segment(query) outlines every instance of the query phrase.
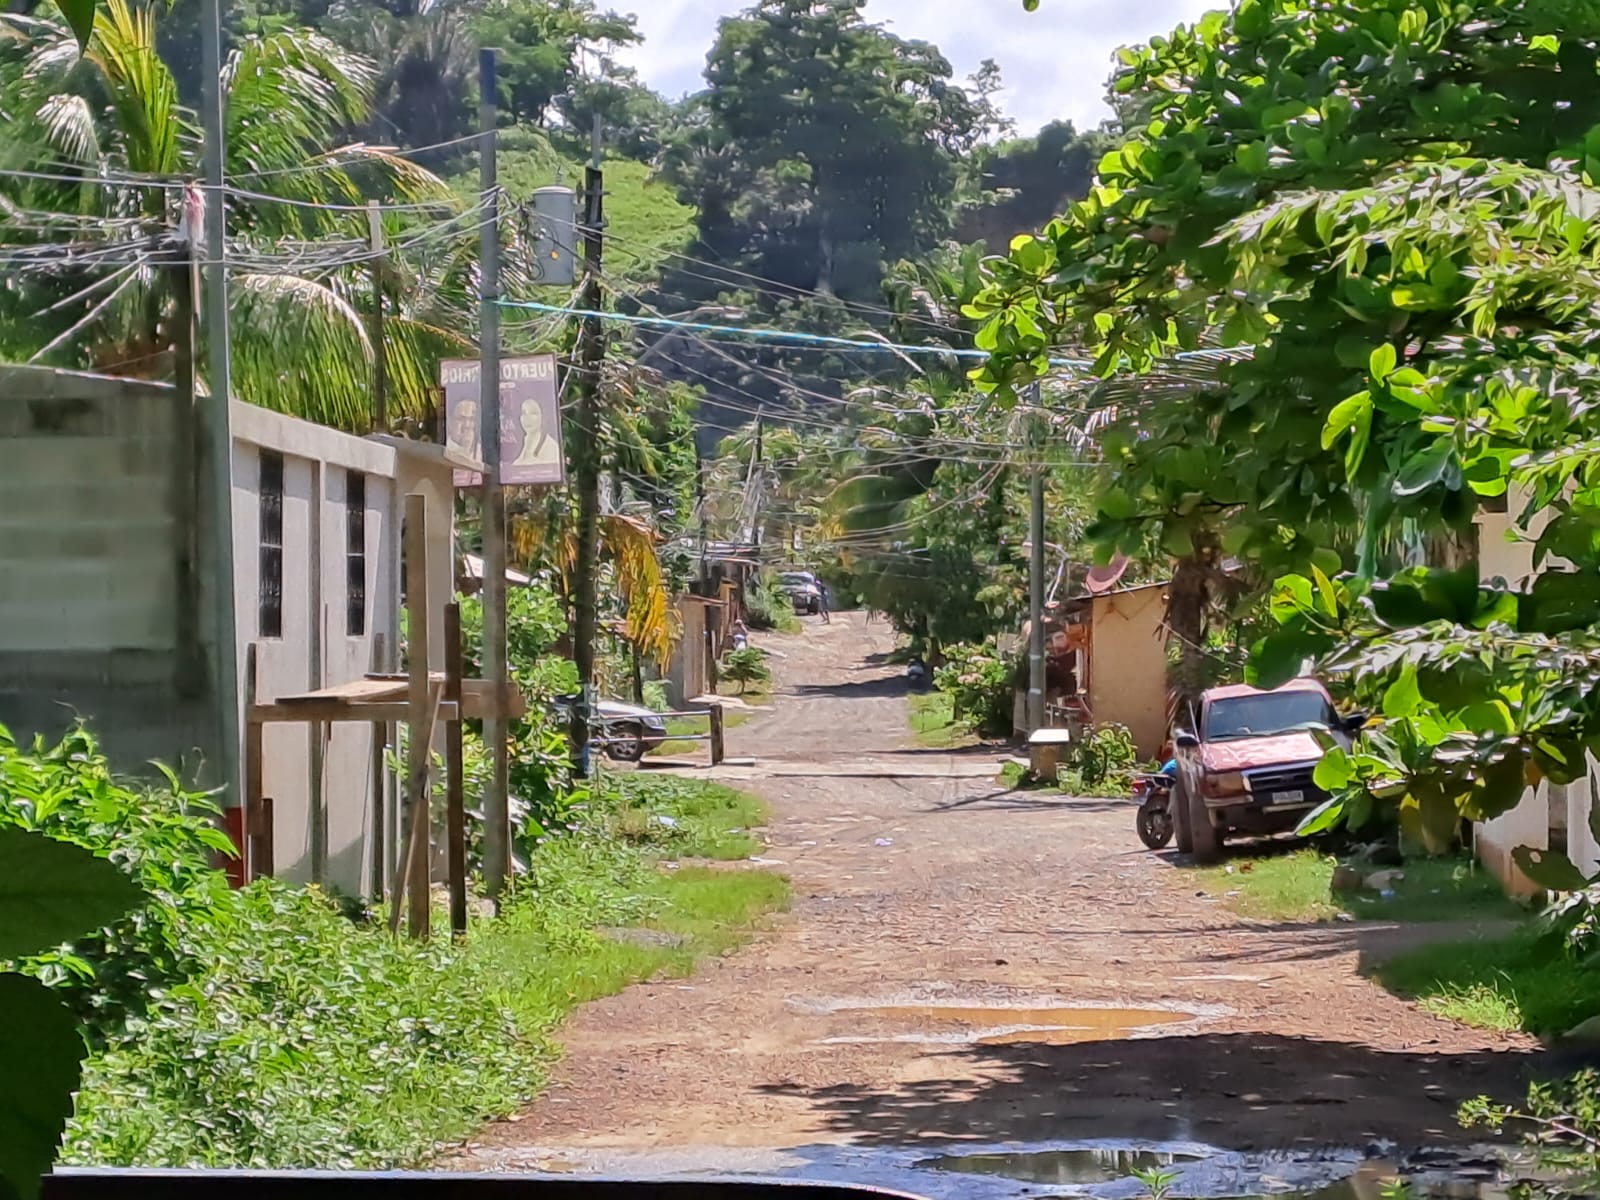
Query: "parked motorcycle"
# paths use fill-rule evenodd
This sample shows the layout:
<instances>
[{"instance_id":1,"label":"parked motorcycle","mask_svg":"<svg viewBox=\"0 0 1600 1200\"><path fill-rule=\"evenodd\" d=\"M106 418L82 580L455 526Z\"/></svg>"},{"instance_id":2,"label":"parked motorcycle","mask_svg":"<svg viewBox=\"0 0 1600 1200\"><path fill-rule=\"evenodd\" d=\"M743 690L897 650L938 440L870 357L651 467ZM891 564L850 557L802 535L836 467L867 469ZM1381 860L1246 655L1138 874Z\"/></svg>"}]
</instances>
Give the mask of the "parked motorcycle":
<instances>
[{"instance_id":1,"label":"parked motorcycle","mask_svg":"<svg viewBox=\"0 0 1600 1200\"><path fill-rule=\"evenodd\" d=\"M1133 797L1139 804L1135 822L1138 835L1145 846L1152 850L1162 849L1172 841L1175 830L1174 817L1171 806L1174 780L1164 772L1136 775L1133 785Z\"/></svg>"}]
</instances>

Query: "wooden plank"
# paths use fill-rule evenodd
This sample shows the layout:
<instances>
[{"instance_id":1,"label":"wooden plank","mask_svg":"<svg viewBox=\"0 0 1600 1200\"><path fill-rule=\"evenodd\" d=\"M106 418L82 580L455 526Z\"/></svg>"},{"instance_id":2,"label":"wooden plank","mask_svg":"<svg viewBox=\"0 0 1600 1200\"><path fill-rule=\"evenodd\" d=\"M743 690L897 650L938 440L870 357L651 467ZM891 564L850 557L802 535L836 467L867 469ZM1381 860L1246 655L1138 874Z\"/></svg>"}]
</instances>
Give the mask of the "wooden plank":
<instances>
[{"instance_id":1,"label":"wooden plank","mask_svg":"<svg viewBox=\"0 0 1600 1200\"><path fill-rule=\"evenodd\" d=\"M447 812L447 850L450 921L452 936L463 937L467 931L467 873L465 845L464 766L463 732L461 720L453 720L446 727ZM462 693L462 647L460 609L458 603L450 603L445 612L446 699L459 705Z\"/></svg>"},{"instance_id":2,"label":"wooden plank","mask_svg":"<svg viewBox=\"0 0 1600 1200\"><path fill-rule=\"evenodd\" d=\"M321 693L306 693L280 698L270 703L252 705L248 719L266 723L294 722L399 721L408 719L410 704L406 691L388 691L372 697L341 695L333 688ZM480 719L493 715L491 700L493 693L487 680L462 680L464 716L470 719ZM507 686L504 705L497 714L508 719L520 717L526 714L526 698L514 683ZM455 720L457 711L454 702L446 702L440 713L441 720ZM430 675L431 683L442 687L446 681L442 672Z\"/></svg>"},{"instance_id":3,"label":"wooden plank","mask_svg":"<svg viewBox=\"0 0 1600 1200\"><path fill-rule=\"evenodd\" d=\"M340 700L287 706L275 704L257 706L251 710L250 719L263 723L350 722L399 722L408 720L411 710L408 701L397 701L351 704ZM457 711L455 706L441 703L440 719L455 719ZM471 717L477 715L469 709L466 715ZM435 686L444 687L442 680Z\"/></svg>"},{"instance_id":4,"label":"wooden plank","mask_svg":"<svg viewBox=\"0 0 1600 1200\"><path fill-rule=\"evenodd\" d=\"M255 822L263 794L264 746L264 730L261 722L247 716L244 751L242 808L242 844L237 848L242 862L241 881L247 884L255 877ZM246 647L245 694L248 711L253 712L257 695L258 661L259 644L252 642Z\"/></svg>"},{"instance_id":5,"label":"wooden plank","mask_svg":"<svg viewBox=\"0 0 1600 1200\"><path fill-rule=\"evenodd\" d=\"M431 831L431 744L437 704L442 697L442 685L433 685L430 678L430 614L427 512L426 497L414 492L405 499L405 532L406 624L408 643L408 735L407 794L413 829L412 860L407 882L409 905L409 932L413 938L425 938L429 931L430 901L427 846Z\"/></svg>"},{"instance_id":6,"label":"wooden plank","mask_svg":"<svg viewBox=\"0 0 1600 1200\"><path fill-rule=\"evenodd\" d=\"M363 678L302 693L278 697L273 703L286 704L312 703L332 699L342 699L350 701L403 700L407 695L407 685L405 681L379 680Z\"/></svg>"},{"instance_id":7,"label":"wooden plank","mask_svg":"<svg viewBox=\"0 0 1600 1200\"><path fill-rule=\"evenodd\" d=\"M410 925L412 936L427 936L429 920L427 903L431 898L428 875L428 852L431 845L431 815L418 813L408 808L405 841L395 872L391 893L389 923L391 933L397 933L402 911L402 901L410 899L410 917L415 918L418 895L424 897L424 915L420 925L413 919ZM443 684L431 687L429 711L436 715L442 699ZM431 748L433 722L429 721L428 742ZM428 816L428 820L418 821L418 815Z\"/></svg>"}]
</instances>

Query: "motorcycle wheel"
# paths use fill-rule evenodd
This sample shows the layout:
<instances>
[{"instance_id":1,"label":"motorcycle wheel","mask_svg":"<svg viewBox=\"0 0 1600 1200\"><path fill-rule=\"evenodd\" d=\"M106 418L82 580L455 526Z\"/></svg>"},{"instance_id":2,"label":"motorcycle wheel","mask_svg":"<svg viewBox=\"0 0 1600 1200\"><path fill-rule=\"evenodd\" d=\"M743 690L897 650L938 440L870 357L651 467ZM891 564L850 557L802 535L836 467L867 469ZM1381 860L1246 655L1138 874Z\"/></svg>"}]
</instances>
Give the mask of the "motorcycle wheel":
<instances>
[{"instance_id":1,"label":"motorcycle wheel","mask_svg":"<svg viewBox=\"0 0 1600 1200\"><path fill-rule=\"evenodd\" d=\"M1173 819L1166 796L1144 802L1138 810L1136 818L1137 831L1141 841L1149 850L1159 850L1170 844L1175 832Z\"/></svg>"}]
</instances>

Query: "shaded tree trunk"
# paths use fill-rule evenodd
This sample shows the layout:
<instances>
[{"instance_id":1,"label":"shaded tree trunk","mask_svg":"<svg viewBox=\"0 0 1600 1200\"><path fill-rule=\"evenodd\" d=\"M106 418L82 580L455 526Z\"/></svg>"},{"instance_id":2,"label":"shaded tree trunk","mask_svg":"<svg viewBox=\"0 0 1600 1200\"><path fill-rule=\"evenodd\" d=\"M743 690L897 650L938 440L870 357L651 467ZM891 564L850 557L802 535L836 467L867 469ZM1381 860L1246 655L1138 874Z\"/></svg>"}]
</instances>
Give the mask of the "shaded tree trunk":
<instances>
[{"instance_id":1,"label":"shaded tree trunk","mask_svg":"<svg viewBox=\"0 0 1600 1200\"><path fill-rule=\"evenodd\" d=\"M1168 594L1166 621L1170 637L1178 642L1179 659L1171 681L1181 725L1185 723L1191 707L1196 705L1208 679L1205 644L1211 610L1216 599L1216 582L1221 572L1221 549L1218 537L1209 531L1195 532L1192 552L1176 560Z\"/></svg>"}]
</instances>

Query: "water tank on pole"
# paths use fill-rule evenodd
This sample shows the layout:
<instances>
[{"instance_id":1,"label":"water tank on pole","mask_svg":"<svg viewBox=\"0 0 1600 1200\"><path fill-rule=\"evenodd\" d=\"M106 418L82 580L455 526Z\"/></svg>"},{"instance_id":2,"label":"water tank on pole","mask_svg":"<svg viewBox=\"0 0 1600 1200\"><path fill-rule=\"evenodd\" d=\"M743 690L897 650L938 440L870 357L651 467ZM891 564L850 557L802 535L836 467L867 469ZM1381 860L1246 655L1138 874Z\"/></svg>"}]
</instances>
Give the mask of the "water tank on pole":
<instances>
[{"instance_id":1,"label":"water tank on pole","mask_svg":"<svg viewBox=\"0 0 1600 1200\"><path fill-rule=\"evenodd\" d=\"M534 189L532 201L535 248L535 260L538 265L540 283L569 286L574 283L577 252L581 239L577 223L576 192L570 187L555 185Z\"/></svg>"}]
</instances>

